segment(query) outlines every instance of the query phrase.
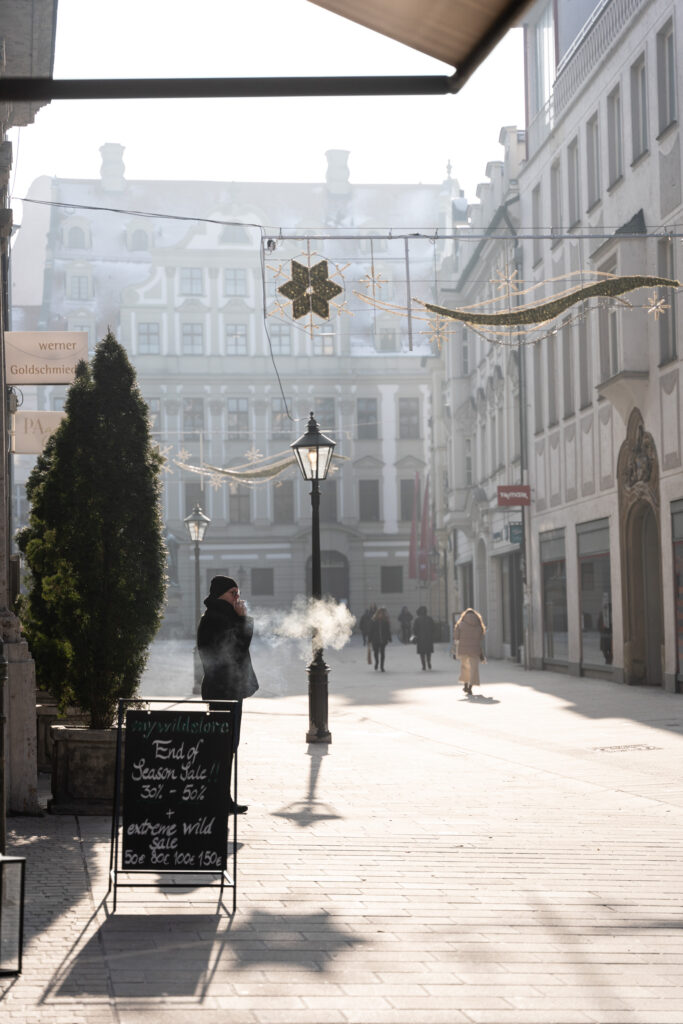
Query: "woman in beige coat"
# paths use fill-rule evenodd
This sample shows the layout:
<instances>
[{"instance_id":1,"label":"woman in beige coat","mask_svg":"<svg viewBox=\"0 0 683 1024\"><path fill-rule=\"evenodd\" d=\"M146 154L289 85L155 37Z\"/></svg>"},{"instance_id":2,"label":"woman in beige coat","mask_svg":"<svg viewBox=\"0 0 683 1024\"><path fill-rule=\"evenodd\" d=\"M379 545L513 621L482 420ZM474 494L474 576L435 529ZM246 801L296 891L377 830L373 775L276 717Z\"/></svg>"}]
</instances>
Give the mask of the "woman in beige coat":
<instances>
[{"instance_id":1,"label":"woman in beige coat","mask_svg":"<svg viewBox=\"0 0 683 1024\"><path fill-rule=\"evenodd\" d=\"M479 663L486 661L484 650L484 636L486 632L486 627L480 614L472 608L467 608L460 616L454 626L453 635L453 641L456 653L454 656L460 659L461 665L459 681L463 683L463 689L466 694L472 695L472 685L479 685Z\"/></svg>"}]
</instances>

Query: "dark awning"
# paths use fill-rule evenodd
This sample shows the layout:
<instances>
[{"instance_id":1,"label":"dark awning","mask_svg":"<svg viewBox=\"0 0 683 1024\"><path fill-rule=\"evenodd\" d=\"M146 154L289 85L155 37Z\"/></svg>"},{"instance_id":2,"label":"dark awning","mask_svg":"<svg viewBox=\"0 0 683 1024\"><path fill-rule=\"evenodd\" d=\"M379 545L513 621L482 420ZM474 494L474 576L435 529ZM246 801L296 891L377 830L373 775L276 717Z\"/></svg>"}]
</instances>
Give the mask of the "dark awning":
<instances>
[{"instance_id":1,"label":"dark awning","mask_svg":"<svg viewBox=\"0 0 683 1024\"><path fill-rule=\"evenodd\" d=\"M54 79L50 77L0 76L0 101L25 102L46 102L59 99L107 99L213 97L349 96L356 95L433 95L457 92L520 15L531 0L308 0L315 4L431 56L455 68L454 75L420 75L312 77L182 78Z\"/></svg>"}]
</instances>

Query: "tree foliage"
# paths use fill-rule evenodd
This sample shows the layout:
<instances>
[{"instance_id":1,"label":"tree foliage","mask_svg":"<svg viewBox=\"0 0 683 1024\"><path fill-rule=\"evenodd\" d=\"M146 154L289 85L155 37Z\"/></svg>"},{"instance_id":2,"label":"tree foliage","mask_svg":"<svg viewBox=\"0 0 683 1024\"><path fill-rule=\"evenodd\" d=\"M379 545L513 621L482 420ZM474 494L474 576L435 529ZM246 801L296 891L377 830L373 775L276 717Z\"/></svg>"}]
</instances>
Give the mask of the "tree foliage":
<instances>
[{"instance_id":1,"label":"tree foliage","mask_svg":"<svg viewBox=\"0 0 683 1024\"><path fill-rule=\"evenodd\" d=\"M165 592L166 559L160 501L160 456L151 443L147 411L126 353L110 331L97 347L91 366L81 362L67 397L64 421L48 442L29 479L26 490L31 504L29 524L17 538L30 572L29 588L21 609L22 624L36 662L37 679L64 705L73 702L88 714L91 728L110 726L119 700L135 696L150 644L160 624Z\"/></svg>"}]
</instances>

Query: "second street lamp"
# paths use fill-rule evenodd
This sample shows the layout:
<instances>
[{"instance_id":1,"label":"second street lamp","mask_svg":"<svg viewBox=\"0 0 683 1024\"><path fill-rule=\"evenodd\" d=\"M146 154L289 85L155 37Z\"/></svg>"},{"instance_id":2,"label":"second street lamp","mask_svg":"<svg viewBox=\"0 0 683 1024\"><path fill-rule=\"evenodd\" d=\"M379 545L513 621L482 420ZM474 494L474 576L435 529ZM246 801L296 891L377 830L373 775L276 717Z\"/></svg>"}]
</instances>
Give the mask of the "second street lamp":
<instances>
[{"instance_id":1,"label":"second street lamp","mask_svg":"<svg viewBox=\"0 0 683 1024\"><path fill-rule=\"evenodd\" d=\"M322 594L319 511L320 503L319 481L326 479L336 442L320 432L312 411L306 433L297 440L291 446L304 479L311 482L312 528L312 579L311 592L313 600L320 599ZM309 729L305 739L310 743L331 743L331 735L328 728L328 667L323 659L323 653L318 631L313 634L313 658L308 668L309 686Z\"/></svg>"},{"instance_id":2,"label":"second street lamp","mask_svg":"<svg viewBox=\"0 0 683 1024\"><path fill-rule=\"evenodd\" d=\"M200 616L200 576L199 547L204 538L207 529L211 521L198 504L193 507L192 513L185 517L184 522L186 526L191 540L194 544L195 566L195 622L194 627L195 635ZM202 668L195 641L193 661L194 665L194 679L193 694L201 693Z\"/></svg>"}]
</instances>

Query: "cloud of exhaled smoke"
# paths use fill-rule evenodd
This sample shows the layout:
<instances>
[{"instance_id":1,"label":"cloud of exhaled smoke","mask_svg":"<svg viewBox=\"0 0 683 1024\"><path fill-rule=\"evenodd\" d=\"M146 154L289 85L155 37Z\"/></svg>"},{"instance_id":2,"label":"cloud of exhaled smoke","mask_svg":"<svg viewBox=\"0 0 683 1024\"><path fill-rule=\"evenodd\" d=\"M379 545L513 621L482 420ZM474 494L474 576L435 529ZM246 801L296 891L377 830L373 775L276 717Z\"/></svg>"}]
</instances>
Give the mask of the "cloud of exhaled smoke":
<instances>
[{"instance_id":1,"label":"cloud of exhaled smoke","mask_svg":"<svg viewBox=\"0 0 683 1024\"><path fill-rule=\"evenodd\" d=\"M311 599L301 596L296 598L289 610L249 609L248 614L254 618L254 637L273 647L290 640L300 641L300 653L303 658L310 656L313 635L322 648L341 649L349 641L356 621L346 605L338 603L331 598Z\"/></svg>"}]
</instances>

